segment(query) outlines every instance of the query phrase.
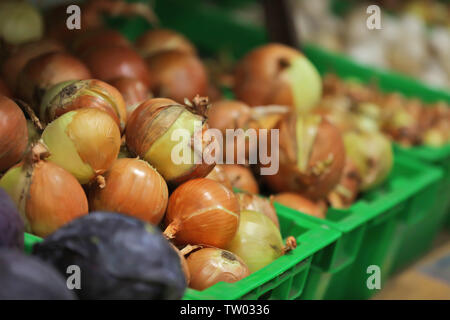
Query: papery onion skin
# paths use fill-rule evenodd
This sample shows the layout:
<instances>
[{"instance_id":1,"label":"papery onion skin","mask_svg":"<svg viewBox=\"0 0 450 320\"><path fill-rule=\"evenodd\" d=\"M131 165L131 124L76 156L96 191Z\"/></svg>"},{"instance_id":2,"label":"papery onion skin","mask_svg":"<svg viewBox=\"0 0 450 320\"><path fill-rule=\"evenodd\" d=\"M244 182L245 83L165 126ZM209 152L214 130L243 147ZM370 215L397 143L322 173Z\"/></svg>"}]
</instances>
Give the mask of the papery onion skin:
<instances>
[{"instance_id":1,"label":"papery onion skin","mask_svg":"<svg viewBox=\"0 0 450 320\"><path fill-rule=\"evenodd\" d=\"M250 211L242 211L238 230L235 236L226 249L232 252L241 258L248 267L251 273L257 271L283 255L283 244L280 232L273 222L266 216L258 212Z\"/></svg>"},{"instance_id":2,"label":"papery onion skin","mask_svg":"<svg viewBox=\"0 0 450 320\"><path fill-rule=\"evenodd\" d=\"M39 112L39 107L41 100L47 89L54 85L64 81L73 80L84 80L92 78L89 69L78 59L68 53L60 52L51 52L39 56L30 60L21 72L18 79L17 88L17 95L24 100L29 103L34 107L36 112Z\"/></svg>"},{"instance_id":3,"label":"papery onion skin","mask_svg":"<svg viewBox=\"0 0 450 320\"><path fill-rule=\"evenodd\" d=\"M271 201L271 200L258 196L260 195L245 193L237 193L236 195L238 199L240 206L240 211L253 211L261 213L265 215L279 228L279 222L277 214L275 209Z\"/></svg>"},{"instance_id":4,"label":"papery onion skin","mask_svg":"<svg viewBox=\"0 0 450 320\"><path fill-rule=\"evenodd\" d=\"M3 172L11 167L21 159L26 149L28 141L28 131L25 117L22 111L16 103L10 99L4 96L0 95L0 172Z\"/></svg>"},{"instance_id":5,"label":"papery onion skin","mask_svg":"<svg viewBox=\"0 0 450 320\"><path fill-rule=\"evenodd\" d=\"M233 188L229 179L221 165L217 164L213 169L205 178L211 179L216 181L222 184L231 190Z\"/></svg>"},{"instance_id":6,"label":"papery onion skin","mask_svg":"<svg viewBox=\"0 0 450 320\"><path fill-rule=\"evenodd\" d=\"M122 95L125 101L127 113L127 117L129 118L131 114L139 105L141 103L151 97L151 93L145 83L140 80L135 78L122 77L117 79L110 81L110 84L116 88Z\"/></svg>"},{"instance_id":7,"label":"papery onion skin","mask_svg":"<svg viewBox=\"0 0 450 320\"><path fill-rule=\"evenodd\" d=\"M11 169L4 175L0 181L0 187L4 188L11 197L18 207L25 224L27 231L41 237L47 236L69 222L88 213L88 204L86 196L81 186L75 178L65 170L53 163L41 160L31 165L22 163Z\"/></svg>"},{"instance_id":8,"label":"papery onion skin","mask_svg":"<svg viewBox=\"0 0 450 320\"><path fill-rule=\"evenodd\" d=\"M285 206L295 210L321 219L325 219L326 215L327 208L326 203L322 200L315 202L299 194L290 192L278 194L272 197L272 201L279 203Z\"/></svg>"},{"instance_id":9,"label":"papery onion skin","mask_svg":"<svg viewBox=\"0 0 450 320\"><path fill-rule=\"evenodd\" d=\"M239 204L233 192L218 182L209 179L202 178L191 180L181 185L174 191L170 197L165 220L166 229L165 233L169 238L173 238L176 244L203 244L223 248L229 243L234 236L238 227L239 221Z\"/></svg>"},{"instance_id":10,"label":"papery onion skin","mask_svg":"<svg viewBox=\"0 0 450 320\"><path fill-rule=\"evenodd\" d=\"M233 164L222 165L222 168L225 172L233 187L253 194L259 194L259 187L257 182L250 169L241 165Z\"/></svg>"},{"instance_id":11,"label":"papery onion skin","mask_svg":"<svg viewBox=\"0 0 450 320\"><path fill-rule=\"evenodd\" d=\"M121 77L127 77L139 79L141 81L148 87L150 87L152 74L147 69L145 61L131 48L117 45L104 45L88 51L81 57L91 71L94 78L109 82Z\"/></svg>"},{"instance_id":12,"label":"papery onion skin","mask_svg":"<svg viewBox=\"0 0 450 320\"><path fill-rule=\"evenodd\" d=\"M40 119L45 122L49 123L65 113L82 108L95 108L105 112L110 115L123 132L124 131L127 119L125 102L119 91L114 87L102 81L94 79L88 79L90 80L70 81L57 84L47 90L42 100L40 108Z\"/></svg>"},{"instance_id":13,"label":"papery onion skin","mask_svg":"<svg viewBox=\"0 0 450 320\"><path fill-rule=\"evenodd\" d=\"M148 69L152 77L151 91L157 96L169 98L183 104L185 98L192 100L196 95L205 96L208 91L208 78L206 70L201 61L195 56L177 51L162 52L146 58Z\"/></svg>"},{"instance_id":14,"label":"papery onion skin","mask_svg":"<svg viewBox=\"0 0 450 320\"><path fill-rule=\"evenodd\" d=\"M81 56L91 50L97 47L108 45L114 45L126 47L131 47L131 44L119 31L111 29L95 29L91 30L88 30L77 36L72 43L71 48L77 55Z\"/></svg>"},{"instance_id":15,"label":"papery onion skin","mask_svg":"<svg viewBox=\"0 0 450 320\"><path fill-rule=\"evenodd\" d=\"M246 55L238 65L236 69L235 76L234 92L237 98L247 103L251 106L276 105L285 105L297 109L298 112L305 111L315 106L321 97L322 85L320 76L315 68L303 54L292 48L279 44L271 43L255 49Z\"/></svg>"},{"instance_id":16,"label":"papery onion skin","mask_svg":"<svg viewBox=\"0 0 450 320\"><path fill-rule=\"evenodd\" d=\"M43 54L56 51L60 52L65 51L63 45L56 41L51 39L42 39L42 40L26 43L20 46L3 62L2 69L2 75L9 88L14 91L16 88L19 75L22 70L30 60L35 58Z\"/></svg>"},{"instance_id":17,"label":"papery onion skin","mask_svg":"<svg viewBox=\"0 0 450 320\"><path fill-rule=\"evenodd\" d=\"M119 128L112 118L104 112L96 109L87 108L68 112L52 122L47 126L42 135L42 139L49 150L50 154L48 160L57 164L64 168L71 173L83 184L87 183L108 170L117 158L121 143L120 132Z\"/></svg>"},{"instance_id":18,"label":"papery onion skin","mask_svg":"<svg viewBox=\"0 0 450 320\"><path fill-rule=\"evenodd\" d=\"M160 98L145 100L132 114L128 122L126 133L126 141L128 149L134 154L147 161L158 170L168 183L172 185L178 185L193 178L201 178L206 176L213 168L215 163L208 164L205 160L200 163L195 163L194 158L200 157L199 151L193 149L193 145L190 145L190 141L179 141L172 139L173 130L181 129L186 130L193 136L197 134L202 136L197 138L201 141L203 153L208 152L212 141L211 137L205 134L208 127L203 116L192 112L183 106L170 99ZM172 154L173 148L181 143L189 143L186 147L192 151L191 162L187 163L176 164L173 159ZM195 126L196 122L203 125L197 132Z\"/></svg>"},{"instance_id":19,"label":"papery onion skin","mask_svg":"<svg viewBox=\"0 0 450 320\"><path fill-rule=\"evenodd\" d=\"M90 209L96 211L104 211L117 212L137 218L155 225L160 223L164 215L167 206L168 198L168 190L167 185L162 176L145 161L137 159L130 159L124 158L116 160L110 169L104 174L105 186L94 184L90 187L89 198Z\"/></svg>"},{"instance_id":20,"label":"papery onion skin","mask_svg":"<svg viewBox=\"0 0 450 320\"><path fill-rule=\"evenodd\" d=\"M197 290L204 290L221 281L229 283L234 283L246 277L250 274L249 270L241 258L230 252L225 250L214 248L203 248L192 253L188 256L187 261L191 275L190 288Z\"/></svg>"},{"instance_id":21,"label":"papery onion skin","mask_svg":"<svg viewBox=\"0 0 450 320\"><path fill-rule=\"evenodd\" d=\"M180 258L180 261L183 272L185 276L187 286L188 285L189 285L191 277L191 276L187 262L185 257L177 247L170 242L169 243L171 246L177 253Z\"/></svg>"},{"instance_id":22,"label":"papery onion skin","mask_svg":"<svg viewBox=\"0 0 450 320\"><path fill-rule=\"evenodd\" d=\"M166 29L153 29L155 30L150 30L141 35L137 40L135 46L139 53L145 58L160 52L165 51L175 50L183 52L189 54L196 55L196 50L192 43L182 35L172 30Z\"/></svg>"}]
</instances>

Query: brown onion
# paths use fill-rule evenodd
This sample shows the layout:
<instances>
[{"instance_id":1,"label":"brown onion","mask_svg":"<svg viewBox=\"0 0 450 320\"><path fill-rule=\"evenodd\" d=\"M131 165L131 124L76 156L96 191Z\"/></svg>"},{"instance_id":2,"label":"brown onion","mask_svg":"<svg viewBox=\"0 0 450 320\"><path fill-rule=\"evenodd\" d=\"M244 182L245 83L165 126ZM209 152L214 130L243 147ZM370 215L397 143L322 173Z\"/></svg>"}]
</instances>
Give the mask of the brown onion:
<instances>
[{"instance_id":1,"label":"brown onion","mask_svg":"<svg viewBox=\"0 0 450 320\"><path fill-rule=\"evenodd\" d=\"M259 193L259 187L257 182L250 169L246 167L240 165L230 164L222 165L222 167L228 177L233 187L250 193L257 194Z\"/></svg>"},{"instance_id":2,"label":"brown onion","mask_svg":"<svg viewBox=\"0 0 450 320\"><path fill-rule=\"evenodd\" d=\"M193 55L177 51L165 51L146 58L148 69L152 77L151 91L157 96L169 98L181 103L186 99L193 99L196 95L205 96L208 91L208 79L206 70L199 58Z\"/></svg>"},{"instance_id":3,"label":"brown onion","mask_svg":"<svg viewBox=\"0 0 450 320\"><path fill-rule=\"evenodd\" d=\"M59 83L49 88L43 97L40 109L40 120L48 123L54 120L60 116L70 111L83 108L93 108L101 110L109 114L115 121L122 131L125 129L127 116L125 103L123 98L119 91L114 87L100 80L90 79L91 80L69 81Z\"/></svg>"},{"instance_id":4,"label":"brown onion","mask_svg":"<svg viewBox=\"0 0 450 320\"><path fill-rule=\"evenodd\" d=\"M276 195L272 197L272 201L279 203L285 206L301 212L310 215L314 216L318 218L325 219L326 215L327 207L324 201L320 200L315 202L301 195L296 193L287 192L285 193L281 193Z\"/></svg>"},{"instance_id":5,"label":"brown onion","mask_svg":"<svg viewBox=\"0 0 450 320\"><path fill-rule=\"evenodd\" d=\"M190 288L197 290L204 290L221 281L229 283L234 283L248 276L250 273L248 268L241 258L228 251L216 248L205 248L192 252L187 258L187 262L191 276Z\"/></svg>"},{"instance_id":6,"label":"brown onion","mask_svg":"<svg viewBox=\"0 0 450 320\"><path fill-rule=\"evenodd\" d=\"M127 47L131 47L130 42L119 32L115 30L109 29L92 29L94 30L89 30L77 36L72 43L71 48L77 55L82 56L87 53L87 51L91 50L97 47L108 45L120 46Z\"/></svg>"},{"instance_id":7,"label":"brown onion","mask_svg":"<svg viewBox=\"0 0 450 320\"><path fill-rule=\"evenodd\" d=\"M176 185L193 178L205 177L211 171L215 164L210 164L205 161L195 162L194 160L199 159L203 156L199 150L195 150L193 145L190 140L183 139L180 141L172 139L172 134L175 130L182 129L191 134L191 137L195 137L202 146L204 153L208 151L212 144L212 137L208 136L205 132L208 128L203 115L202 106L204 107L201 101L188 108L169 99L159 98L146 100L133 112L128 122L126 133L126 142L129 150L136 155L147 161L158 170L168 183ZM191 161L177 164L172 156L173 149L181 145L192 152L188 156Z\"/></svg>"},{"instance_id":8,"label":"brown onion","mask_svg":"<svg viewBox=\"0 0 450 320\"><path fill-rule=\"evenodd\" d=\"M275 208L270 200L262 197L258 195L246 193L237 193L236 195L238 199L240 206L240 212L247 210L248 211L253 211L261 213L265 215L279 228L279 222L278 217L276 213Z\"/></svg>"},{"instance_id":9,"label":"brown onion","mask_svg":"<svg viewBox=\"0 0 450 320\"><path fill-rule=\"evenodd\" d=\"M0 95L0 172L3 172L11 167L21 159L26 149L28 141L28 133L26 120L24 114L17 104L13 101L5 96Z\"/></svg>"},{"instance_id":10,"label":"brown onion","mask_svg":"<svg viewBox=\"0 0 450 320\"><path fill-rule=\"evenodd\" d=\"M91 71L94 78L109 82L122 77L128 77L138 79L144 83L146 87L150 86L152 76L147 69L145 62L132 48L116 45L103 45L105 46L96 47L91 50L89 50L81 57Z\"/></svg>"},{"instance_id":11,"label":"brown onion","mask_svg":"<svg viewBox=\"0 0 450 320\"><path fill-rule=\"evenodd\" d=\"M239 223L239 204L233 192L221 184L210 179L201 178L191 180L181 185L174 191L170 197L165 220L166 226L164 233L169 239L173 239L178 244L203 244L223 248L231 241L237 230Z\"/></svg>"},{"instance_id":12,"label":"brown onion","mask_svg":"<svg viewBox=\"0 0 450 320\"><path fill-rule=\"evenodd\" d=\"M230 181L223 168L222 165L216 164L216 165L213 169L205 178L211 179L221 183L222 184L231 190L233 188Z\"/></svg>"},{"instance_id":13,"label":"brown onion","mask_svg":"<svg viewBox=\"0 0 450 320\"><path fill-rule=\"evenodd\" d=\"M139 104L148 99L151 98L152 95L145 84L145 83L138 79L132 78L123 77L110 81L110 84L116 88L122 95L125 101L127 112L127 117L129 118L131 114L139 105Z\"/></svg>"},{"instance_id":14,"label":"brown onion","mask_svg":"<svg viewBox=\"0 0 450 320\"><path fill-rule=\"evenodd\" d=\"M328 196L328 200L331 206L335 208L347 208L353 204L359 192L361 187L362 179L357 167L355 165L351 159L347 157L342 176L340 182Z\"/></svg>"},{"instance_id":15,"label":"brown onion","mask_svg":"<svg viewBox=\"0 0 450 320\"><path fill-rule=\"evenodd\" d=\"M76 179L68 172L62 168L50 162L45 161L40 159L48 155L44 147L38 144L27 156L24 162L12 168L4 175L0 181L0 187L4 189L11 197L17 206L25 223L26 231L42 237L49 235L67 223L88 213L88 203L83 189Z\"/></svg>"},{"instance_id":16,"label":"brown onion","mask_svg":"<svg viewBox=\"0 0 450 320\"><path fill-rule=\"evenodd\" d=\"M150 30L141 35L137 40L135 46L139 53L145 58L160 52L174 50L183 52L189 54L196 55L196 50L192 43L186 38L182 35L172 30L166 29L153 29L155 30Z\"/></svg>"},{"instance_id":17,"label":"brown onion","mask_svg":"<svg viewBox=\"0 0 450 320\"><path fill-rule=\"evenodd\" d=\"M17 87L17 95L33 106L37 112L42 98L46 90L52 86L61 82L71 80L83 80L91 78L91 74L87 67L79 60L68 53L60 52L51 52L39 56L29 61L19 75Z\"/></svg>"},{"instance_id":18,"label":"brown onion","mask_svg":"<svg viewBox=\"0 0 450 320\"><path fill-rule=\"evenodd\" d=\"M30 60L44 54L51 52L60 52L65 51L64 47L58 42L54 40L50 39L44 39L32 42L24 44L18 47L4 62L2 66L2 74L7 84L11 90L15 90L17 83L19 75L22 70Z\"/></svg>"},{"instance_id":19,"label":"brown onion","mask_svg":"<svg viewBox=\"0 0 450 320\"><path fill-rule=\"evenodd\" d=\"M146 162L138 159L130 159L125 158L116 160L112 166L104 175L104 180L91 186L89 194L89 202L91 211L106 211L117 212L132 216L155 225L159 224L163 217L167 206L168 198L168 189L166 183L159 173Z\"/></svg>"}]
</instances>

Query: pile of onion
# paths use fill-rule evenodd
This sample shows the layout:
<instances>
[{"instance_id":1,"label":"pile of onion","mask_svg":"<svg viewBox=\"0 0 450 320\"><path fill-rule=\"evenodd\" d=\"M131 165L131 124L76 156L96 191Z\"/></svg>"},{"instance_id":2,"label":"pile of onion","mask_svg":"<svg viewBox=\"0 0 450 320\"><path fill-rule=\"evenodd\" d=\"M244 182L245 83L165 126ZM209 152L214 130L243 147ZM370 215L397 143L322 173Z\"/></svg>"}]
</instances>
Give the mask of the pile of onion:
<instances>
[{"instance_id":1,"label":"pile of onion","mask_svg":"<svg viewBox=\"0 0 450 320\"><path fill-rule=\"evenodd\" d=\"M122 77L108 82L117 89L122 95L126 105L127 114L127 118L129 118L134 110L138 107L140 103L152 97L152 95L145 83L140 80L135 78Z\"/></svg>"},{"instance_id":2,"label":"pile of onion","mask_svg":"<svg viewBox=\"0 0 450 320\"><path fill-rule=\"evenodd\" d=\"M208 245L220 248L225 248L234 237L238 227L239 221L239 204L237 199L233 192L220 183L206 178L192 179L178 187L170 196L165 221L166 228L164 232L167 238L174 240L176 244L201 244Z\"/></svg>"},{"instance_id":3,"label":"pile of onion","mask_svg":"<svg viewBox=\"0 0 450 320\"><path fill-rule=\"evenodd\" d=\"M277 214L274 206L271 201L273 201L255 194L244 193L242 192L236 194L239 202L240 207L240 211L254 211L266 215L279 229L279 222Z\"/></svg>"},{"instance_id":4,"label":"pile of onion","mask_svg":"<svg viewBox=\"0 0 450 320\"><path fill-rule=\"evenodd\" d=\"M213 169L205 178L211 179L216 181L222 184L231 190L233 189L233 188L229 179L223 168L223 165L217 164L216 165Z\"/></svg>"},{"instance_id":5,"label":"pile of onion","mask_svg":"<svg viewBox=\"0 0 450 320\"><path fill-rule=\"evenodd\" d=\"M117 158L121 144L120 129L114 120L106 113L97 109L91 108L84 108L68 112L58 118L49 124L45 129L42 135L42 139L50 153L48 160L60 166L68 171L72 174L83 184L90 182L97 176L102 174L108 170Z\"/></svg>"},{"instance_id":6,"label":"pile of onion","mask_svg":"<svg viewBox=\"0 0 450 320\"><path fill-rule=\"evenodd\" d=\"M212 140L210 136L203 133L209 128L205 120L203 107L201 102L195 103L190 107L183 106L170 99L158 98L145 101L133 112L128 122L126 133L126 141L128 149L134 154L147 161L163 176L168 183L176 185L193 178L205 177L215 165L202 160L203 156L199 149L194 149L195 143L190 142L195 136L204 153L212 148ZM177 156L186 149L189 154L183 154L182 163L175 163L179 160L174 158L172 154L178 150ZM189 133L191 137L172 138L173 134L181 130L185 133Z\"/></svg>"},{"instance_id":7,"label":"pile of onion","mask_svg":"<svg viewBox=\"0 0 450 320\"><path fill-rule=\"evenodd\" d=\"M321 97L322 89L322 85L321 78L318 72L312 64L302 53L295 49L279 44L267 44L248 53L238 65L235 74L234 92L237 98L252 106L279 105L285 105L294 108L299 112L303 112L315 106Z\"/></svg>"},{"instance_id":8,"label":"pile of onion","mask_svg":"<svg viewBox=\"0 0 450 320\"><path fill-rule=\"evenodd\" d=\"M3 172L11 167L21 159L26 149L28 141L28 135L27 122L22 111L15 102L5 96L0 95L0 172Z\"/></svg>"},{"instance_id":9,"label":"pile of onion","mask_svg":"<svg viewBox=\"0 0 450 320\"><path fill-rule=\"evenodd\" d=\"M88 204L86 196L83 189L76 179L68 172L62 168L50 162L43 160L48 154L45 148L41 145L37 144L20 164L10 169L0 180L0 187L4 189L11 197L18 208L25 225L26 231L42 237L47 236L69 222L88 213Z\"/></svg>"},{"instance_id":10,"label":"pile of onion","mask_svg":"<svg viewBox=\"0 0 450 320\"><path fill-rule=\"evenodd\" d=\"M227 164L221 166L228 178L233 188L234 188L254 194L259 194L259 187L257 182L253 174L250 169L244 166L235 164Z\"/></svg>"},{"instance_id":11,"label":"pile of onion","mask_svg":"<svg viewBox=\"0 0 450 320\"><path fill-rule=\"evenodd\" d=\"M222 249L206 247L188 254L187 261L191 277L189 286L193 289L198 290L203 290L208 288L221 281L229 283L234 283L246 277L251 273L241 258L230 252Z\"/></svg>"},{"instance_id":12,"label":"pile of onion","mask_svg":"<svg viewBox=\"0 0 450 320\"><path fill-rule=\"evenodd\" d=\"M321 200L317 201L313 201L299 194L290 192L278 194L272 197L272 201L279 203L285 206L300 212L323 219L326 217L327 206L325 201Z\"/></svg>"},{"instance_id":13,"label":"pile of onion","mask_svg":"<svg viewBox=\"0 0 450 320\"><path fill-rule=\"evenodd\" d=\"M181 34L169 29L154 29L146 32L140 36L137 40L135 44L137 51L145 58L146 58L160 52L174 50L193 55L196 55L196 50L193 44Z\"/></svg>"},{"instance_id":14,"label":"pile of onion","mask_svg":"<svg viewBox=\"0 0 450 320\"><path fill-rule=\"evenodd\" d=\"M85 32L77 36L71 44L71 48L78 56L82 56L94 48L103 46L107 45L111 45L127 47L131 47L130 43L119 31L110 29L93 29Z\"/></svg>"},{"instance_id":15,"label":"pile of onion","mask_svg":"<svg viewBox=\"0 0 450 320\"><path fill-rule=\"evenodd\" d=\"M132 216L150 223L156 225L160 223L164 215L167 206L168 198L168 189L166 183L159 173L146 162L138 159L130 159L124 158L116 160L112 166L104 175L104 181L93 183L90 188L89 195L89 206L91 210L116 212Z\"/></svg>"},{"instance_id":16,"label":"pile of onion","mask_svg":"<svg viewBox=\"0 0 450 320\"><path fill-rule=\"evenodd\" d=\"M104 111L112 117L122 131L125 129L127 115L125 103L123 98L119 91L114 87L100 80L91 79L77 81L73 80L59 83L47 90L42 100L40 108L40 120L48 123L54 120L60 116L70 111L85 108L93 108Z\"/></svg>"}]
</instances>

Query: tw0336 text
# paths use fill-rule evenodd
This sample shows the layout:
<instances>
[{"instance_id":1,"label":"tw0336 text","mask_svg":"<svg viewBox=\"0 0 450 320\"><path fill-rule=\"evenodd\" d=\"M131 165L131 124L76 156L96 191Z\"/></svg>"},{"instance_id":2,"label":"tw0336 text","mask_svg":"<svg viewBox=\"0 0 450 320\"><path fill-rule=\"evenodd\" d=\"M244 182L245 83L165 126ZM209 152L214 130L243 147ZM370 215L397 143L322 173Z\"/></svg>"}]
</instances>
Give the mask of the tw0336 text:
<instances>
[{"instance_id":1,"label":"tw0336 text","mask_svg":"<svg viewBox=\"0 0 450 320\"><path fill-rule=\"evenodd\" d=\"M229 304L225 304L221 307L207 306L196 306L188 304L180 308L180 315L200 315L207 316L208 318L212 317L216 313L228 315L270 315L270 305L251 305L241 304L237 305Z\"/></svg>"}]
</instances>

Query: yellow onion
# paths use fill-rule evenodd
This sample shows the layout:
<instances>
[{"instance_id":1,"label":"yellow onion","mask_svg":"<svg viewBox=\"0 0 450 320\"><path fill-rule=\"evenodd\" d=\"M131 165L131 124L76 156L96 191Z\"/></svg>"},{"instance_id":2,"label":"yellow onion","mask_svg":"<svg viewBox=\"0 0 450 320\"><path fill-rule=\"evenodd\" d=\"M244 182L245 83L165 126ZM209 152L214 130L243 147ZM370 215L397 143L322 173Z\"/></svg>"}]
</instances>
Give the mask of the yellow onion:
<instances>
[{"instance_id":1,"label":"yellow onion","mask_svg":"<svg viewBox=\"0 0 450 320\"><path fill-rule=\"evenodd\" d=\"M50 234L69 222L88 213L88 203L83 189L76 179L68 172L62 168L50 162L40 159L46 156L46 151L44 147L38 144L27 156L24 162L10 169L0 180L0 187L4 189L11 197L17 206L25 225L27 231L39 236L44 237Z\"/></svg>"},{"instance_id":2,"label":"yellow onion","mask_svg":"<svg viewBox=\"0 0 450 320\"><path fill-rule=\"evenodd\" d=\"M140 80L135 78L122 77L114 80L109 83L116 88L122 95L125 101L127 113L127 118L129 118L132 112L138 107L140 103L152 97L152 95L145 83Z\"/></svg>"},{"instance_id":3,"label":"yellow onion","mask_svg":"<svg viewBox=\"0 0 450 320\"><path fill-rule=\"evenodd\" d=\"M194 55L196 54L196 50L192 43L182 35L172 30L166 29L154 29L146 32L140 36L137 40L135 45L138 52L145 58L160 52L165 51L175 50Z\"/></svg>"},{"instance_id":4,"label":"yellow onion","mask_svg":"<svg viewBox=\"0 0 450 320\"><path fill-rule=\"evenodd\" d=\"M104 179L99 183L92 183L89 194L89 204L91 211L104 211L117 212L135 217L155 225L159 224L163 217L167 206L168 198L168 189L166 183L159 173L146 162L138 159L130 159L124 158L116 160L112 166L104 175Z\"/></svg>"},{"instance_id":5,"label":"yellow onion","mask_svg":"<svg viewBox=\"0 0 450 320\"><path fill-rule=\"evenodd\" d=\"M66 113L49 124L45 129L42 135L42 139L49 150L50 154L48 161L55 163L68 171L76 177L81 184L87 183L108 170L116 159L118 155L121 143L120 132L119 128L112 118L106 113L97 109L87 108L71 111Z\"/></svg>"},{"instance_id":6,"label":"yellow onion","mask_svg":"<svg viewBox=\"0 0 450 320\"><path fill-rule=\"evenodd\" d=\"M227 164L221 166L227 176L232 186L233 187L238 189L244 191L255 194L259 194L259 187L257 182L250 169L241 165L233 164Z\"/></svg>"},{"instance_id":7,"label":"yellow onion","mask_svg":"<svg viewBox=\"0 0 450 320\"><path fill-rule=\"evenodd\" d=\"M328 201L332 207L337 208L347 208L351 206L354 202L360 190L362 181L361 176L357 168L351 159L347 157L342 176L340 181L334 189L328 196Z\"/></svg>"},{"instance_id":8,"label":"yellow onion","mask_svg":"<svg viewBox=\"0 0 450 320\"><path fill-rule=\"evenodd\" d=\"M314 114L296 116L288 113L278 124L280 138L279 155L279 169L276 174L262 176L269 188L276 192L295 192L300 193L313 200L322 199L338 184L345 164L345 149L340 131L321 116Z\"/></svg>"},{"instance_id":9,"label":"yellow onion","mask_svg":"<svg viewBox=\"0 0 450 320\"><path fill-rule=\"evenodd\" d=\"M201 178L191 180L178 187L170 196L165 220L166 228L164 233L169 239L173 239L178 244L203 244L223 248L229 243L234 236L238 227L239 221L239 204L233 192L221 184L210 179Z\"/></svg>"},{"instance_id":10,"label":"yellow onion","mask_svg":"<svg viewBox=\"0 0 450 320\"><path fill-rule=\"evenodd\" d=\"M126 133L126 142L129 150L136 155L150 163L165 179L168 183L176 185L193 178L205 177L215 165L202 160L203 154L191 144L191 139L182 139L178 140L172 138L173 133L181 129L197 139L202 146L203 153L207 152L212 147L212 137L204 133L208 128L200 104L194 104L193 108L188 108L169 99L158 98L145 101L133 112L128 122ZM172 153L177 146L181 146L186 150L190 151L189 155L182 155L191 160L177 163L178 159L173 159Z\"/></svg>"},{"instance_id":11,"label":"yellow onion","mask_svg":"<svg viewBox=\"0 0 450 320\"><path fill-rule=\"evenodd\" d=\"M300 52L295 49L279 44L267 44L248 53L238 65L235 74L234 92L237 98L252 106L277 105L286 105L296 109L299 113L310 109L315 106L321 97L322 89L322 83L319 73L309 60Z\"/></svg>"},{"instance_id":12,"label":"yellow onion","mask_svg":"<svg viewBox=\"0 0 450 320\"><path fill-rule=\"evenodd\" d=\"M79 56L83 56L87 51L91 50L96 47L108 45L117 45L127 47L131 47L130 43L119 31L110 29L104 29L102 28L98 29L94 28L94 29L86 31L77 36L71 44L72 50Z\"/></svg>"},{"instance_id":13,"label":"yellow onion","mask_svg":"<svg viewBox=\"0 0 450 320\"><path fill-rule=\"evenodd\" d=\"M224 170L222 165L217 164L213 169L205 178L211 179L216 181L222 184L231 190L233 188L229 179Z\"/></svg>"},{"instance_id":14,"label":"yellow onion","mask_svg":"<svg viewBox=\"0 0 450 320\"><path fill-rule=\"evenodd\" d=\"M45 94L42 100L40 108L40 120L48 123L54 120L60 116L70 111L85 108L95 108L103 111L110 115L121 129L122 132L125 128L127 115L125 103L123 98L119 91L114 87L100 80L90 79L91 80L69 81L59 83L50 88Z\"/></svg>"},{"instance_id":15,"label":"yellow onion","mask_svg":"<svg viewBox=\"0 0 450 320\"><path fill-rule=\"evenodd\" d=\"M299 194L290 192L284 192L276 195L272 197L272 201L276 202L300 212L323 219L326 217L326 213L327 209L326 203L322 200L317 201L313 201Z\"/></svg>"},{"instance_id":16,"label":"yellow onion","mask_svg":"<svg viewBox=\"0 0 450 320\"><path fill-rule=\"evenodd\" d=\"M196 290L203 290L208 288L221 281L229 283L234 283L244 278L250 274L249 270L241 258L228 251L216 248L203 248L193 252L187 258L187 262L191 277L189 287Z\"/></svg>"},{"instance_id":17,"label":"yellow onion","mask_svg":"<svg viewBox=\"0 0 450 320\"><path fill-rule=\"evenodd\" d=\"M284 247L281 235L279 230L273 222L265 215L258 212L250 211L242 211L238 230L235 236L226 249L232 252L241 258L248 267L251 273L259 270L284 254L289 249ZM293 243L289 243L289 248L296 246L295 239L290 238L289 240L294 240Z\"/></svg>"},{"instance_id":18,"label":"yellow onion","mask_svg":"<svg viewBox=\"0 0 450 320\"><path fill-rule=\"evenodd\" d=\"M0 172L3 172L11 167L21 159L26 149L28 141L28 132L26 119L22 111L16 103L7 97L0 95Z\"/></svg>"},{"instance_id":19,"label":"yellow onion","mask_svg":"<svg viewBox=\"0 0 450 320\"><path fill-rule=\"evenodd\" d=\"M243 193L237 193L236 195L238 199L240 206L240 211L253 211L261 213L265 215L279 228L279 222L277 214L275 209L271 201L272 200L267 199L255 194Z\"/></svg>"}]
</instances>

